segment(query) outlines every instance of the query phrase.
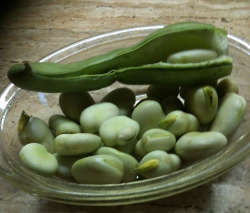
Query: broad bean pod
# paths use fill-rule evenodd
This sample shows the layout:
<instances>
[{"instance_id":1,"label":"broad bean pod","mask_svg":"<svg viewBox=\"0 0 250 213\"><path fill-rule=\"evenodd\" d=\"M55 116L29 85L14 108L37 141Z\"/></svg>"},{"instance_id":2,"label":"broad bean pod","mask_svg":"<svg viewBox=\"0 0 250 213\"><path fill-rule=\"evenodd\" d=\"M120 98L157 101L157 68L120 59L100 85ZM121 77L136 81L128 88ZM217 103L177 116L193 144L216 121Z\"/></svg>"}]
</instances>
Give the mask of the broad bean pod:
<instances>
[{"instance_id":1,"label":"broad bean pod","mask_svg":"<svg viewBox=\"0 0 250 213\"><path fill-rule=\"evenodd\" d=\"M67 64L63 64L47 62L26 62L12 66L8 72L8 77L12 83L21 88L30 90L48 92L69 92L95 90L105 87L116 81L128 84L152 84L177 86L188 85L192 85L203 82L211 81L230 74L232 70L232 58L228 56L227 33L223 30L212 25L193 22L186 22L184 23L179 23L167 26L148 35L145 39L138 43L129 47L117 49L102 55L95 56L84 60ZM198 63L196 57L189 63L175 63L167 62L167 58L176 53L193 49L210 50L216 53L216 58L206 57ZM156 50L152 55L152 50Z\"/></svg>"}]
</instances>

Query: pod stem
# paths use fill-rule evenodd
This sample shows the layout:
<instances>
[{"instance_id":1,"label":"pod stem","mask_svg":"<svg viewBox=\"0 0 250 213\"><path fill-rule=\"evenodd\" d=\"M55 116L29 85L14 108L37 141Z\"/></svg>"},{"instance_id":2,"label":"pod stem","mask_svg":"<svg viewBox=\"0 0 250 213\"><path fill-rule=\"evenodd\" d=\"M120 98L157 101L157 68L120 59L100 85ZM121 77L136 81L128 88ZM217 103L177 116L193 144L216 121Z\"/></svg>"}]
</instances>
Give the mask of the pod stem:
<instances>
[{"instance_id":1,"label":"pod stem","mask_svg":"<svg viewBox=\"0 0 250 213\"><path fill-rule=\"evenodd\" d=\"M159 160L157 159L152 159L150 160L149 160L139 166L135 169L137 171L135 172L142 173L147 172L153 170L157 168L159 164Z\"/></svg>"},{"instance_id":2,"label":"pod stem","mask_svg":"<svg viewBox=\"0 0 250 213\"><path fill-rule=\"evenodd\" d=\"M28 122L31 116L30 116L24 111L22 111L21 115L18 122L18 133L21 133Z\"/></svg>"}]
</instances>

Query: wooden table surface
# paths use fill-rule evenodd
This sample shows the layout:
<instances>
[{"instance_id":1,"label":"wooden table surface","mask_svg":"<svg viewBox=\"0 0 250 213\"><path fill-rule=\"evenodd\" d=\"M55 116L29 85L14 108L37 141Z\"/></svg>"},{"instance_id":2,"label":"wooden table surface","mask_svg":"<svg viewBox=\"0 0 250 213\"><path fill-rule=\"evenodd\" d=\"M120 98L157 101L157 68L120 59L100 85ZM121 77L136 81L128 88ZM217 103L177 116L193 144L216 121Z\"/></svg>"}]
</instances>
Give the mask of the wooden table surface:
<instances>
[{"instance_id":1,"label":"wooden table surface","mask_svg":"<svg viewBox=\"0 0 250 213\"><path fill-rule=\"evenodd\" d=\"M244 39L250 42L250 1L242 0L162 0L41 0L37 1L31 0L16 1L8 0L5 7L1 6L0 27L0 91L9 83L6 76L7 70L13 64L25 60L37 60L55 50L78 40L117 29L148 25L167 24L183 21L198 21L215 24L228 30L228 32ZM149 203L119 207L80 207L60 204L37 199L13 187L0 177L0 213L34 213L85 212L90 213L118 211L122 213L156 212L189 213L201 212L206 213L250 213L250 157L226 174L214 181L191 191L169 198Z\"/></svg>"}]
</instances>

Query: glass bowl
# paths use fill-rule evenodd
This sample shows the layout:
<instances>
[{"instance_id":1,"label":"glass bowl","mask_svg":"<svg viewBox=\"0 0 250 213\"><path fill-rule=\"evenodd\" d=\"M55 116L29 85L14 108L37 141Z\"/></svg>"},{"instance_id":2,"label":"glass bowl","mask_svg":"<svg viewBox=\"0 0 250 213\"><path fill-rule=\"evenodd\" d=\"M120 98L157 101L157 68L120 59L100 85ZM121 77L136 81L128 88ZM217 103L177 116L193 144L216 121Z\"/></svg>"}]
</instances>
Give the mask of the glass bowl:
<instances>
[{"instance_id":1,"label":"glass bowl","mask_svg":"<svg viewBox=\"0 0 250 213\"><path fill-rule=\"evenodd\" d=\"M173 173L155 178L120 184L93 185L70 183L56 177L44 177L36 174L22 166L18 158L18 153L21 147L17 137L17 124L20 114L24 110L29 114L39 117L47 121L50 116L55 113L61 113L58 104L58 98L59 94L55 93L52 94L28 91L17 88L13 84L9 84L1 94L0 101L0 175L17 187L35 196L42 198L59 202L77 205L120 205L144 202L158 199L174 195L191 189L208 182L223 174L246 157L250 152L250 109L248 106L244 120L238 129L229 140L228 146L216 154L206 159L186 167ZM46 61L66 63L79 60L103 53L115 48L126 47L137 42L150 33L163 27L161 24L157 26L151 26L126 29L104 34L79 41L54 52L40 60L42 62ZM229 54L234 58L234 66L232 76L240 87L240 94L246 98L249 106L250 102L250 46L242 40L232 35L228 35L229 43ZM97 102L103 95L112 90L123 85L119 83L116 83L106 88L90 92ZM126 85L134 90L137 95L138 101L145 96L145 90L148 85Z\"/></svg>"}]
</instances>

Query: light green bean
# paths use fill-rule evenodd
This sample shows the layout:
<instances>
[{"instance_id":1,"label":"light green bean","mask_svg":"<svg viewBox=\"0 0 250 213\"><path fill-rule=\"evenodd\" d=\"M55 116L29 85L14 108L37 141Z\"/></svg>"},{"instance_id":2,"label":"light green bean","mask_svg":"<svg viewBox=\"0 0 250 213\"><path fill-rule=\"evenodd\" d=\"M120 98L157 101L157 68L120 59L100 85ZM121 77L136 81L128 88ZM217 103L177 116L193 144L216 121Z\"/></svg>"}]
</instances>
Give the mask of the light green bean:
<instances>
[{"instance_id":1,"label":"light green bean","mask_svg":"<svg viewBox=\"0 0 250 213\"><path fill-rule=\"evenodd\" d=\"M90 153L95 151L102 145L101 138L98 136L93 134L87 133L78 133L74 134L62 134L56 137L55 140L55 148L56 152L60 155L67 156L72 156Z\"/></svg>"},{"instance_id":2,"label":"light green bean","mask_svg":"<svg viewBox=\"0 0 250 213\"><path fill-rule=\"evenodd\" d=\"M120 111L118 107L115 105L111 103L110 103L102 102L104 103L100 103L92 105L83 110L80 117L80 123L83 130L83 132L92 133L96 133L98 132L101 125L104 121L108 119L119 115Z\"/></svg>"},{"instance_id":3,"label":"light green bean","mask_svg":"<svg viewBox=\"0 0 250 213\"><path fill-rule=\"evenodd\" d=\"M222 134L218 132L214 132L210 131L211 132L190 132L182 136L177 142L175 148L175 152L183 159L189 161L193 161L202 159L208 157L222 149L227 143L227 138Z\"/></svg>"},{"instance_id":4,"label":"light green bean","mask_svg":"<svg viewBox=\"0 0 250 213\"><path fill-rule=\"evenodd\" d=\"M180 158L177 155L173 154L169 154L165 152L160 150L156 150L146 154L140 162L136 170L139 174L145 178L151 178L156 177L170 173L180 168L181 162Z\"/></svg>"},{"instance_id":5,"label":"light green bean","mask_svg":"<svg viewBox=\"0 0 250 213\"><path fill-rule=\"evenodd\" d=\"M77 161L73 164L71 171L73 177L74 177L77 182L85 184L110 184L119 183L122 181L124 174L124 166L121 160L120 160L116 157L108 155L96 155L84 158Z\"/></svg>"},{"instance_id":6,"label":"light green bean","mask_svg":"<svg viewBox=\"0 0 250 213\"><path fill-rule=\"evenodd\" d=\"M61 134L67 134L80 133L81 131L80 125L77 123L68 119L65 117L61 115L56 115L58 114L51 116L49 120L49 126L54 135L57 136Z\"/></svg>"},{"instance_id":7,"label":"light green bean","mask_svg":"<svg viewBox=\"0 0 250 213\"><path fill-rule=\"evenodd\" d=\"M122 161L124 166L124 171L123 182L127 182L136 180L136 176L135 168L137 167L138 163L136 159L132 156L128 154L121 152L113 148L109 147L102 147L97 150L96 154L103 154L110 155L116 157Z\"/></svg>"},{"instance_id":8,"label":"light green bean","mask_svg":"<svg viewBox=\"0 0 250 213\"><path fill-rule=\"evenodd\" d=\"M54 155L49 153L43 145L36 143L29 143L22 147L22 148L19 153L19 157L20 157L22 163L28 168L39 174L46 175L54 175L56 172L58 168L58 163Z\"/></svg>"},{"instance_id":9,"label":"light green bean","mask_svg":"<svg viewBox=\"0 0 250 213\"><path fill-rule=\"evenodd\" d=\"M222 100L220 105L216 116L211 126L210 130L212 131L216 131L220 132L225 135L228 136L234 132L240 124L244 117L246 109L247 104L245 99L241 96L234 93L227 93Z\"/></svg>"}]
</instances>

